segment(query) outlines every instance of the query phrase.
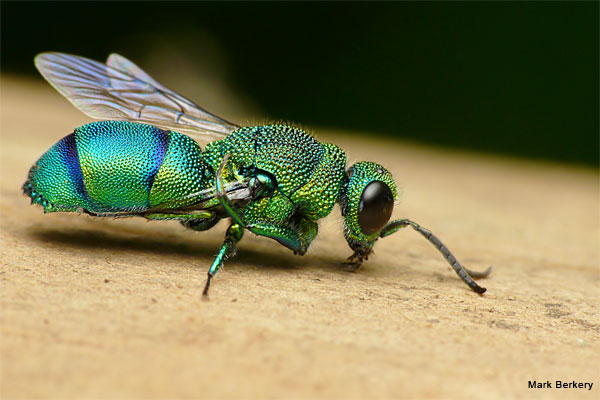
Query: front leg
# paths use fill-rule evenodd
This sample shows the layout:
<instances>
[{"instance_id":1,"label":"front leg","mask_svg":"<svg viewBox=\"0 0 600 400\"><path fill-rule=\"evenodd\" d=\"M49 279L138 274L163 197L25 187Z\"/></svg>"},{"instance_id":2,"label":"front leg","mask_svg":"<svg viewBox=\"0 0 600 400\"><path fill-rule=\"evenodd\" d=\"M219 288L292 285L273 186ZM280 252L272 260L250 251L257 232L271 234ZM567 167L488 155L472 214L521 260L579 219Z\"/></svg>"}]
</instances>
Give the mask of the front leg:
<instances>
[{"instance_id":1,"label":"front leg","mask_svg":"<svg viewBox=\"0 0 600 400\"><path fill-rule=\"evenodd\" d=\"M355 252L346 260L346 262L341 263L344 268L344 269L350 272L356 272L361 266L363 261L368 260L368 254L363 257L363 256L364 255L357 251L353 251Z\"/></svg>"},{"instance_id":2,"label":"front leg","mask_svg":"<svg viewBox=\"0 0 600 400\"><path fill-rule=\"evenodd\" d=\"M293 227L288 226L262 223L253 223L247 224L246 228L250 231L258 235L271 238L277 241L294 252L294 254L304 255L308 249L311 243L318 233L318 224L306 218L302 217L298 222L297 226Z\"/></svg>"},{"instance_id":3,"label":"front leg","mask_svg":"<svg viewBox=\"0 0 600 400\"><path fill-rule=\"evenodd\" d=\"M316 222L305 217L301 217L298 223L298 231L302 244L300 249L301 250L297 253L301 255L305 254L313 240L314 240L318 233L318 225Z\"/></svg>"}]
</instances>

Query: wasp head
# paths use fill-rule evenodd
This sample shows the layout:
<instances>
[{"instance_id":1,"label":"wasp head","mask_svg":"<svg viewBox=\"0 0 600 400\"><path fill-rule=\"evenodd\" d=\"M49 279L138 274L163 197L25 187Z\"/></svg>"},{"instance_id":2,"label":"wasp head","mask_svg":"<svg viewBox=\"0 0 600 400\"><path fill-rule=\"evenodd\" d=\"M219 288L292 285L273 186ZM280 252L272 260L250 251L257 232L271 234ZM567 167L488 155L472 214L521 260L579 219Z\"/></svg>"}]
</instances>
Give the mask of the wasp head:
<instances>
[{"instance_id":1,"label":"wasp head","mask_svg":"<svg viewBox=\"0 0 600 400\"><path fill-rule=\"evenodd\" d=\"M342 213L344 220L344 234L349 245L354 252L350 264L358 266L362 260L366 259L381 231L390 219L393 209L394 202L398 197L398 190L391 175L385 168L378 164L364 161L354 164L346 171L346 178L341 192L340 201Z\"/></svg>"}]
</instances>

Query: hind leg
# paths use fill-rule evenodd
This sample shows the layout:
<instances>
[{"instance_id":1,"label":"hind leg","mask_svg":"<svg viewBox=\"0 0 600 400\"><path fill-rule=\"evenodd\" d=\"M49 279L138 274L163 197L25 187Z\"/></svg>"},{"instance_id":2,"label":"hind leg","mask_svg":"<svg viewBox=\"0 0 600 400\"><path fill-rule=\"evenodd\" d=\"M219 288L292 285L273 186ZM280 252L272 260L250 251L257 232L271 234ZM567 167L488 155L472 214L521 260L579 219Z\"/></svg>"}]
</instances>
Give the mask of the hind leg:
<instances>
[{"instance_id":1,"label":"hind leg","mask_svg":"<svg viewBox=\"0 0 600 400\"><path fill-rule=\"evenodd\" d=\"M187 213L173 213L175 212L168 213L154 212L146 213L141 216L149 220L179 220L183 222L190 221L208 221L216 218L216 214L210 211L202 210L200 211L191 211Z\"/></svg>"},{"instance_id":2,"label":"hind leg","mask_svg":"<svg viewBox=\"0 0 600 400\"><path fill-rule=\"evenodd\" d=\"M179 220L182 225L187 228L198 231L203 231L208 230L214 226L220 219L215 213L203 210L197 212L185 214L167 213L152 213L146 214L143 216L149 220Z\"/></svg>"}]
</instances>

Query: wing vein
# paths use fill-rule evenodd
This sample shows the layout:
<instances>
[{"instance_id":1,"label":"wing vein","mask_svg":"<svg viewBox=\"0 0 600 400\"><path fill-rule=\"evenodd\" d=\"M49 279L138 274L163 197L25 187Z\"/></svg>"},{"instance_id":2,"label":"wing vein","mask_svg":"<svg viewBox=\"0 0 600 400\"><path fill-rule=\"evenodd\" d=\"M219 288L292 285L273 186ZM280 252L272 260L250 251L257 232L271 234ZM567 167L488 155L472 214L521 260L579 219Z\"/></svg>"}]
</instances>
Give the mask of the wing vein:
<instances>
[{"instance_id":1,"label":"wing vein","mask_svg":"<svg viewBox=\"0 0 600 400\"><path fill-rule=\"evenodd\" d=\"M202 144L214 139L222 138L240 127L228 122L208 112L186 98L160 84L132 62L117 54L111 54L105 64L83 57L61 53L41 53L35 59L36 67L48 82L79 109L92 118L126 120L151 124L166 129L187 133Z\"/></svg>"}]
</instances>

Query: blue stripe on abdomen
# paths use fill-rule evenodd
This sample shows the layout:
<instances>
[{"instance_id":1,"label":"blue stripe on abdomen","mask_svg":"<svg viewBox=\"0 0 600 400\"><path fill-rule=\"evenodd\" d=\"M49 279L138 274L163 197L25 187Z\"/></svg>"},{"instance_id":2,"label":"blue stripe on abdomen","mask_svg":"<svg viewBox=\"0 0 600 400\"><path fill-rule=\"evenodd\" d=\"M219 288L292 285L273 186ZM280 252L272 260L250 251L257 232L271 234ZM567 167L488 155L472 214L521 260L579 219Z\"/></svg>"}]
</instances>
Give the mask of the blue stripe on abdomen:
<instances>
[{"instance_id":1,"label":"blue stripe on abdomen","mask_svg":"<svg viewBox=\"0 0 600 400\"><path fill-rule=\"evenodd\" d=\"M150 206L165 209L174 209L189 206L197 203L204 197L199 193L214 185L214 178L205 170L208 166L203 158L201 148L194 140L187 136L176 132L170 132L168 147L150 193Z\"/></svg>"},{"instance_id":2,"label":"blue stripe on abdomen","mask_svg":"<svg viewBox=\"0 0 600 400\"><path fill-rule=\"evenodd\" d=\"M70 134L58 142L44 154L40 158L30 170L29 178L24 185L24 192L32 198L32 202L42 205L46 212L63 211L76 211L80 209L94 209L93 204L90 200L83 181L83 177L79 162L77 148L74 134Z\"/></svg>"},{"instance_id":3,"label":"blue stripe on abdomen","mask_svg":"<svg viewBox=\"0 0 600 400\"><path fill-rule=\"evenodd\" d=\"M74 133L67 136L60 142L61 146L59 151L63 157L63 162L66 167L67 173L75 191L78 199L82 200L85 205L90 205L90 199L84 184L83 181L83 177L81 167L79 161L78 152Z\"/></svg>"}]
</instances>

